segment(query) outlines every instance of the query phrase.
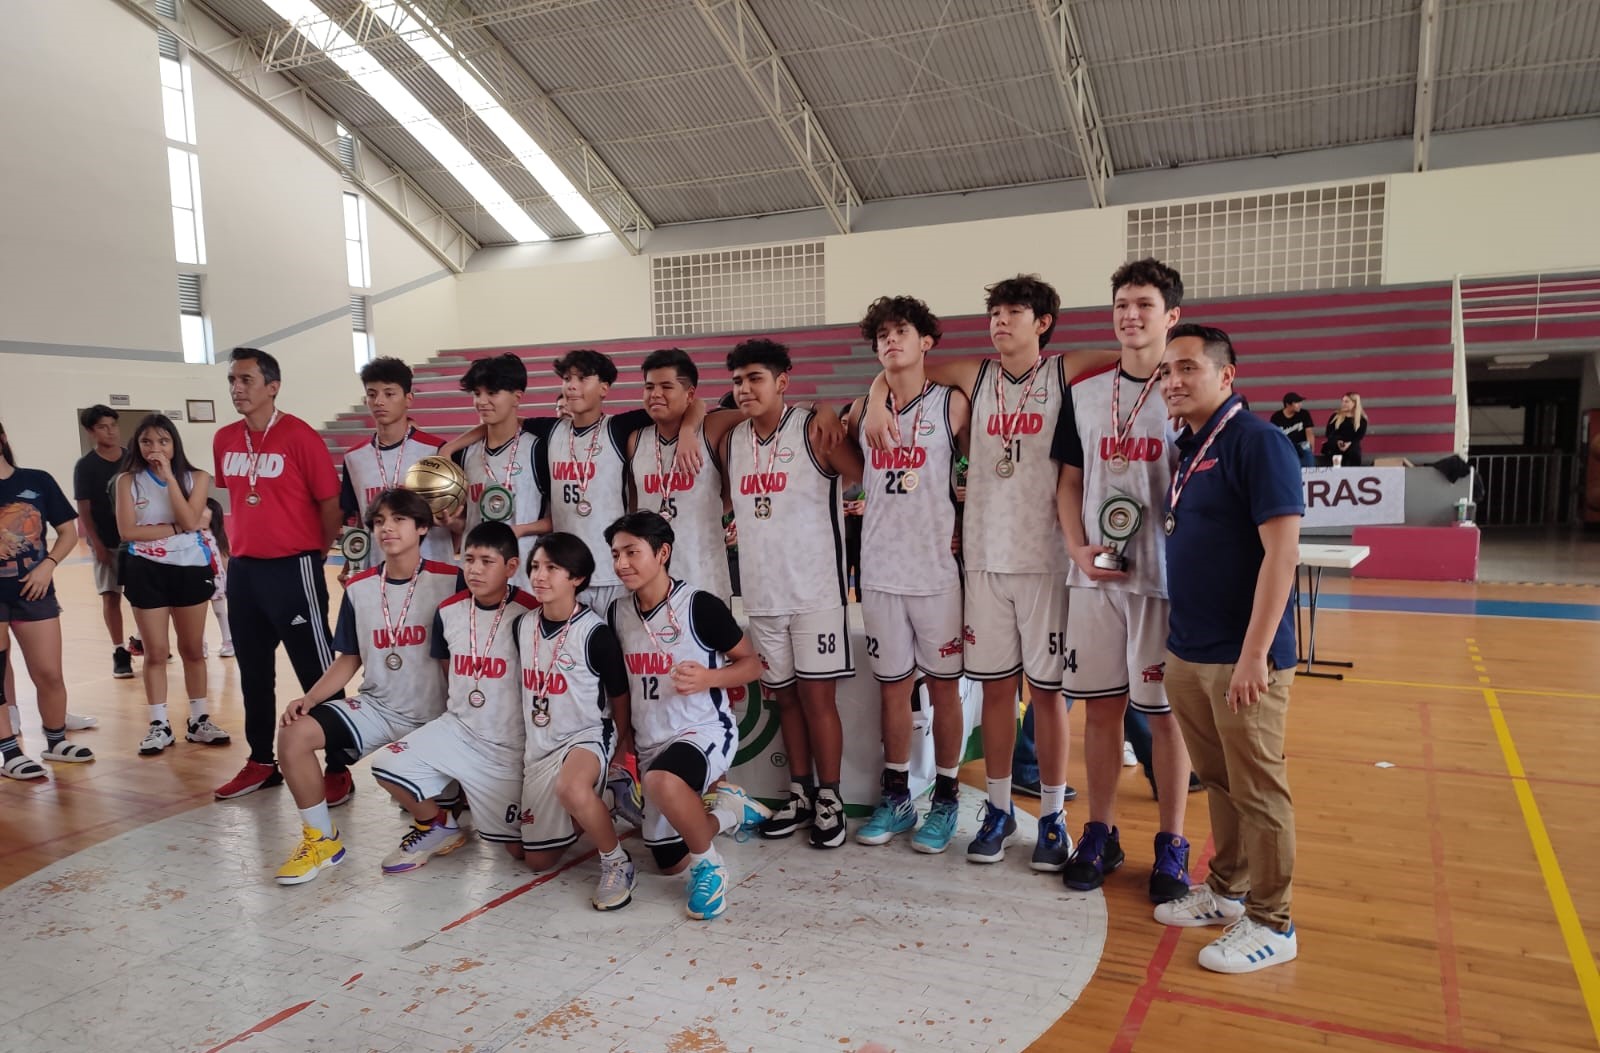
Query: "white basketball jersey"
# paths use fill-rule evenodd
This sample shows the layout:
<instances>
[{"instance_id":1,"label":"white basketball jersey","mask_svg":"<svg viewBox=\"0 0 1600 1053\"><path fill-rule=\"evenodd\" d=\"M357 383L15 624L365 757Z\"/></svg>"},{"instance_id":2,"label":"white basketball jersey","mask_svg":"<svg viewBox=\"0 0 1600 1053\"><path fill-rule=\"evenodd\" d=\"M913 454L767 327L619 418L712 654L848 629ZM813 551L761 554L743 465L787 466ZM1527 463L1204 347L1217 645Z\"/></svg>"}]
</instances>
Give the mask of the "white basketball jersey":
<instances>
[{"instance_id":1,"label":"white basketball jersey","mask_svg":"<svg viewBox=\"0 0 1600 1053\"><path fill-rule=\"evenodd\" d=\"M179 532L167 537L153 540L127 542L128 551L135 556L165 565L210 567L213 555L207 547L199 530ZM168 485L162 482L147 468L131 475L131 497L138 526L171 523L176 527L172 496ZM192 487L193 477L191 472L184 481Z\"/></svg>"},{"instance_id":2,"label":"white basketball jersey","mask_svg":"<svg viewBox=\"0 0 1600 1053\"><path fill-rule=\"evenodd\" d=\"M541 454L541 442L538 437L519 427L516 437L501 445L489 449L485 438L456 453L457 462L462 467L468 483L464 535L483 521L479 503L487 486L496 485L509 488L514 496L514 508L510 523L532 523L540 518L543 501L535 466ZM518 537L520 564L511 582L519 589L528 585L527 568L532 550L538 539L534 534Z\"/></svg>"},{"instance_id":3,"label":"white basketball jersey","mask_svg":"<svg viewBox=\"0 0 1600 1053\"><path fill-rule=\"evenodd\" d=\"M654 424L638 432L631 468L639 509L649 511L669 509L674 536L670 569L673 576L716 595L726 603L731 602L732 586L722 523L723 506L721 480L714 453L706 442L708 463L694 476L672 470L678 447L677 438L662 440Z\"/></svg>"},{"instance_id":4,"label":"white basketball jersey","mask_svg":"<svg viewBox=\"0 0 1600 1053\"><path fill-rule=\"evenodd\" d=\"M1177 456L1174 431L1158 390L1152 391L1133 423L1122 453L1125 462L1112 460L1117 444L1111 420L1111 385L1119 384L1119 412L1125 423L1145 384L1126 375L1116 365L1075 379L1070 388L1073 417L1083 453L1083 520L1086 537L1093 544L1109 544L1099 524L1100 507L1114 495L1128 496L1143 507L1142 523L1134 537L1121 548L1129 560L1127 580L1114 582L1094 582L1074 564L1069 567L1068 584L1074 587L1101 587L1160 597L1167 597L1162 512ZM1124 464L1120 472L1113 466Z\"/></svg>"},{"instance_id":5,"label":"white basketball jersey","mask_svg":"<svg viewBox=\"0 0 1600 1053\"><path fill-rule=\"evenodd\" d=\"M524 764L533 764L575 738L592 737L611 745L614 735L611 705L599 670L591 663L590 644L595 633L610 635L612 630L600 616L581 604L570 623L547 624L538 610L520 618L515 632L521 664L521 701L526 737Z\"/></svg>"},{"instance_id":6,"label":"white basketball jersey","mask_svg":"<svg viewBox=\"0 0 1600 1053\"><path fill-rule=\"evenodd\" d=\"M744 420L730 434L728 471L738 529L742 596L747 614L763 616L802 613L842 606L847 602L843 513L838 475L821 465L812 452L806 433L812 413L787 407L776 431L764 441L756 442L753 422Z\"/></svg>"},{"instance_id":7,"label":"white basketball jersey","mask_svg":"<svg viewBox=\"0 0 1600 1053\"><path fill-rule=\"evenodd\" d=\"M983 361L972 394L969 465L963 528L963 556L967 570L994 573L1037 573L1064 574L1068 561L1057 515L1056 494L1059 469L1049 453L1065 391L1063 359L1042 357L1032 377L1013 378L1005 374L997 358ZM1011 434L1010 475L1003 477L996 468L1007 456L1002 431ZM998 376L1004 396L1004 419L994 390Z\"/></svg>"},{"instance_id":8,"label":"white basketball jersey","mask_svg":"<svg viewBox=\"0 0 1600 1053\"><path fill-rule=\"evenodd\" d=\"M501 768L521 769L525 736L522 709L520 663L516 637L517 617L537 608L537 600L521 589L513 589L491 643L489 635L495 625L497 609L479 608L468 591L457 592L440 607L438 615L442 637L435 642L435 653L444 652L449 662L447 717L458 720L482 747L485 755ZM476 625L476 654L472 647L472 625Z\"/></svg>"},{"instance_id":9,"label":"white basketball jersey","mask_svg":"<svg viewBox=\"0 0 1600 1053\"><path fill-rule=\"evenodd\" d=\"M903 595L938 595L960 585L959 568L951 550L957 516L952 470L956 442L949 415L951 388L933 383L923 394L899 409L898 422L903 445L891 450L871 450L862 434L864 420L858 424L858 442L866 458L862 483L866 498L862 527L861 588Z\"/></svg>"},{"instance_id":10,"label":"white basketball jersey","mask_svg":"<svg viewBox=\"0 0 1600 1053\"><path fill-rule=\"evenodd\" d=\"M364 669L359 695L415 723L424 723L444 713L446 701L446 672L441 663L431 657L433 621L443 603L457 593L458 570L453 564L423 561L407 606L408 582L387 582L383 564L350 577L343 596L354 616L355 643ZM386 597L394 632L385 627L383 606ZM393 656L398 657L399 669L392 668Z\"/></svg>"},{"instance_id":11,"label":"white basketball jersey","mask_svg":"<svg viewBox=\"0 0 1600 1053\"><path fill-rule=\"evenodd\" d=\"M616 440L609 415L603 415L587 428L575 429L570 419L563 418L551 428L548 452L553 530L575 534L587 544L597 565L590 586L619 585L603 531L627 512L624 484L625 452ZM580 502L588 502L589 515L579 515Z\"/></svg>"},{"instance_id":12,"label":"white basketball jersey","mask_svg":"<svg viewBox=\"0 0 1600 1053\"><path fill-rule=\"evenodd\" d=\"M645 753L661 747L688 728L720 724L725 729L730 752L737 749L737 728L726 692L716 688L685 696L676 691L669 671L677 662L694 661L714 670L727 665L722 652L698 632L694 615L697 593L703 597L701 604L717 599L676 579L666 600L650 611L640 614L635 597L627 594L612 604L611 617L629 674L631 703L630 718L638 751Z\"/></svg>"},{"instance_id":13,"label":"white basketball jersey","mask_svg":"<svg viewBox=\"0 0 1600 1053\"><path fill-rule=\"evenodd\" d=\"M364 526L372 501L384 490L402 486L407 470L421 458L435 454L446 440L411 427L402 441L392 446L379 446L376 438L346 451L343 462L344 476L355 499L358 521ZM422 554L425 559L448 562L454 557L449 528L435 525L430 528L422 543ZM383 557L375 543L364 560L351 562L352 570L364 569Z\"/></svg>"}]
</instances>

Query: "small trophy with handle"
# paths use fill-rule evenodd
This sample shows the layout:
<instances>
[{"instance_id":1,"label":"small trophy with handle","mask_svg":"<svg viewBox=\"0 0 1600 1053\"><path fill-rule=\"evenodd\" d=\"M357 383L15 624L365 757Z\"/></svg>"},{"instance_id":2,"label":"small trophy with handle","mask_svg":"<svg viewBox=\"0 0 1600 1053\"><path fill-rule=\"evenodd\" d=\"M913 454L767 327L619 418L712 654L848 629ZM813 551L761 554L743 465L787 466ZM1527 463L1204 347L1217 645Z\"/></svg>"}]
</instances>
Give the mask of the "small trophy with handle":
<instances>
[{"instance_id":1,"label":"small trophy with handle","mask_svg":"<svg viewBox=\"0 0 1600 1053\"><path fill-rule=\"evenodd\" d=\"M1143 507L1139 502L1124 494L1116 494L1106 499L1100 506L1098 520L1103 539L1103 544L1109 551L1097 553L1092 560L1096 568L1109 571L1124 572L1128 569L1129 561L1123 550L1128 542L1140 529L1143 519Z\"/></svg>"}]
</instances>

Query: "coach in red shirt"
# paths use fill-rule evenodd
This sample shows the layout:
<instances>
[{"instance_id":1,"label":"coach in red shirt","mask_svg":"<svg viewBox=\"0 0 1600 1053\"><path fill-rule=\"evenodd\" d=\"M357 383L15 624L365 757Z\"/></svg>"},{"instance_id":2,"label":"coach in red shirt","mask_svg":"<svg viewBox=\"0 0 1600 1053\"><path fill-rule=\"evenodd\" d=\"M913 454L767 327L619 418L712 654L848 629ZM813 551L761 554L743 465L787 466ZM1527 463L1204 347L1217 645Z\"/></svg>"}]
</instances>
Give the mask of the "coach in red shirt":
<instances>
[{"instance_id":1,"label":"coach in red shirt","mask_svg":"<svg viewBox=\"0 0 1600 1053\"><path fill-rule=\"evenodd\" d=\"M243 420L218 429L213 446L216 479L229 493L231 513L229 531L231 555L226 588L245 712L245 731L251 754L238 775L215 791L217 799L238 797L282 782L274 756L276 651L280 642L286 649L303 691L309 690L333 661L327 616L329 598L324 569L325 556L341 525L340 484L325 444L305 421L276 409L281 373L278 361L266 351L243 347L232 350L228 375L231 401Z\"/></svg>"}]
</instances>

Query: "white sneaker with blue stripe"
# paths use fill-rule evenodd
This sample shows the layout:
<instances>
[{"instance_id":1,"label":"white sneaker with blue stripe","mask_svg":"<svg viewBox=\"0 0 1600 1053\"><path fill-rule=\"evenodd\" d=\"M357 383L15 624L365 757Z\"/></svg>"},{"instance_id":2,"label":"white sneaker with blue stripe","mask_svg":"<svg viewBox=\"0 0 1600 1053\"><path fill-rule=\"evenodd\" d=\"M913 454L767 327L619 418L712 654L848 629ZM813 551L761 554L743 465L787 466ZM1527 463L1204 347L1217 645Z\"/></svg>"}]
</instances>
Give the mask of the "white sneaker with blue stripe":
<instances>
[{"instance_id":1,"label":"white sneaker with blue stripe","mask_svg":"<svg viewBox=\"0 0 1600 1053\"><path fill-rule=\"evenodd\" d=\"M1197 960L1202 967L1212 971L1231 974L1248 973L1292 961L1297 957L1297 937L1293 926L1285 933L1280 933L1246 916L1231 925L1221 937L1201 949Z\"/></svg>"},{"instance_id":2,"label":"white sneaker with blue stripe","mask_svg":"<svg viewBox=\"0 0 1600 1053\"><path fill-rule=\"evenodd\" d=\"M1159 904L1154 908L1154 919L1161 924L1182 927L1200 927L1214 925L1231 925L1245 915L1244 901L1216 895L1206 884L1190 886L1188 894L1176 900Z\"/></svg>"}]
</instances>

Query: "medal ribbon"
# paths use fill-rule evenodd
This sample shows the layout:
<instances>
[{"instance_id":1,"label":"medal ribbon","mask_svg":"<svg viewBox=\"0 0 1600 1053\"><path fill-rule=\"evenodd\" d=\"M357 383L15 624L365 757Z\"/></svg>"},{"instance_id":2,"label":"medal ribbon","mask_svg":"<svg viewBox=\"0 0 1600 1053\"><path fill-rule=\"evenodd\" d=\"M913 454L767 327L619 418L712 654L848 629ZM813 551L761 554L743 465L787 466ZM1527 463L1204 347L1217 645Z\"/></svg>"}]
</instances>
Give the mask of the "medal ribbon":
<instances>
[{"instance_id":1,"label":"medal ribbon","mask_svg":"<svg viewBox=\"0 0 1600 1053\"><path fill-rule=\"evenodd\" d=\"M759 475L763 474L770 475L775 464L776 458L780 444L777 437L787 416L787 411L770 437L772 445L765 473L761 473L760 462L760 441L758 437L755 421L751 419L752 453L753 468Z\"/></svg>"},{"instance_id":2,"label":"medal ribbon","mask_svg":"<svg viewBox=\"0 0 1600 1053\"><path fill-rule=\"evenodd\" d=\"M918 446L917 437L920 427L927 394L933 387L932 381L925 381L924 387L916 398L917 408L914 417L909 449L914 453ZM902 411L897 404L893 391L889 390L888 395L889 406L897 421ZM896 448L907 448L901 445Z\"/></svg>"},{"instance_id":3,"label":"medal ribbon","mask_svg":"<svg viewBox=\"0 0 1600 1053\"><path fill-rule=\"evenodd\" d=\"M475 672L473 680L474 690L478 690L478 686L481 681L481 667L478 662L476 623L476 613L478 606L475 600L469 613L469 660ZM486 653L492 649L495 637L513 590L508 586L506 594L497 608L495 618L491 626L486 643Z\"/></svg>"},{"instance_id":4,"label":"medal ribbon","mask_svg":"<svg viewBox=\"0 0 1600 1053\"><path fill-rule=\"evenodd\" d=\"M674 663L672 657L662 645L658 636L651 628L648 618L640 608L637 593L633 599L636 613L653 649L668 661L669 667ZM673 593L669 586L669 594L664 602L667 611L668 629L677 633L676 639L681 639L682 631L671 602Z\"/></svg>"},{"instance_id":5,"label":"medal ribbon","mask_svg":"<svg viewBox=\"0 0 1600 1053\"><path fill-rule=\"evenodd\" d=\"M419 580L422 563L420 559L411 579L399 613L398 623L390 623L390 610L387 598L387 580L386 567L384 577L380 578L380 591L382 618L391 650L397 648L396 637L397 628L404 628L405 619Z\"/></svg>"},{"instance_id":6,"label":"medal ribbon","mask_svg":"<svg viewBox=\"0 0 1600 1053\"><path fill-rule=\"evenodd\" d=\"M1014 414L1007 412L1004 396L1004 384L1006 377L1004 366L997 363L995 389L996 399L1001 415L1000 434L1006 458L1010 459L1012 448L1012 435L1019 420L1020 414L1030 399L1040 367L1046 363L1046 359L1042 357L1035 362L1026 375L1027 384Z\"/></svg>"},{"instance_id":7,"label":"medal ribbon","mask_svg":"<svg viewBox=\"0 0 1600 1053\"><path fill-rule=\"evenodd\" d=\"M655 437L655 461L660 482L660 503L662 508L666 508L673 494L672 477L665 470L662 452L663 442L658 428Z\"/></svg>"},{"instance_id":8,"label":"medal ribbon","mask_svg":"<svg viewBox=\"0 0 1600 1053\"><path fill-rule=\"evenodd\" d=\"M1118 371L1113 381L1111 400L1111 410L1114 444L1114 454L1126 457L1126 447L1132 435L1134 424L1140 411L1157 384L1160 374L1153 374L1145 383L1125 423L1120 420L1120 393L1122 374L1119 366Z\"/></svg>"},{"instance_id":9,"label":"medal ribbon","mask_svg":"<svg viewBox=\"0 0 1600 1053\"><path fill-rule=\"evenodd\" d=\"M539 644L544 640L543 620L544 616L541 608L532 657L532 668L535 682L540 685L541 691L539 696L548 700L550 693L547 689L547 673L542 673L539 658ZM578 614L584 609L582 604L576 604L572 613L565 622L555 638L552 648L548 672L554 672L557 656L569 633Z\"/></svg>"},{"instance_id":10,"label":"medal ribbon","mask_svg":"<svg viewBox=\"0 0 1600 1053\"><path fill-rule=\"evenodd\" d=\"M1169 497L1169 514L1175 514L1182 490L1215 441L1220 435L1232 418L1244 408L1244 404L1240 402L1234 405L1221 419L1190 461L1187 471L1174 474Z\"/></svg>"},{"instance_id":11,"label":"medal ribbon","mask_svg":"<svg viewBox=\"0 0 1600 1053\"><path fill-rule=\"evenodd\" d=\"M387 471L384 464L383 451L376 431L372 442L382 490L387 490L391 488ZM408 428L406 435L396 447L397 457L395 481L395 486L399 486L403 479L403 466L406 442L411 436L413 429Z\"/></svg>"},{"instance_id":12,"label":"medal ribbon","mask_svg":"<svg viewBox=\"0 0 1600 1053\"><path fill-rule=\"evenodd\" d=\"M591 465L599 449L601 428L605 426L606 417L602 416L593 427L583 464ZM577 483L580 501L586 501L586 494L592 475L579 469ZM574 464L578 463L576 446L577 426L569 420L569 457Z\"/></svg>"},{"instance_id":13,"label":"medal ribbon","mask_svg":"<svg viewBox=\"0 0 1600 1053\"><path fill-rule=\"evenodd\" d=\"M257 452L251 439L249 426L247 421L244 436L247 453L247 478L251 493L255 494L259 473L259 458L264 451L266 441L272 427L275 423L279 416L279 412L275 409L263 431L261 452Z\"/></svg>"},{"instance_id":14,"label":"medal ribbon","mask_svg":"<svg viewBox=\"0 0 1600 1053\"><path fill-rule=\"evenodd\" d=\"M489 460L487 434L483 440L482 455L483 471L492 484L511 487L512 471L520 445L521 430L520 425L510 446L509 455L505 461L506 477L505 484L497 476Z\"/></svg>"}]
</instances>

